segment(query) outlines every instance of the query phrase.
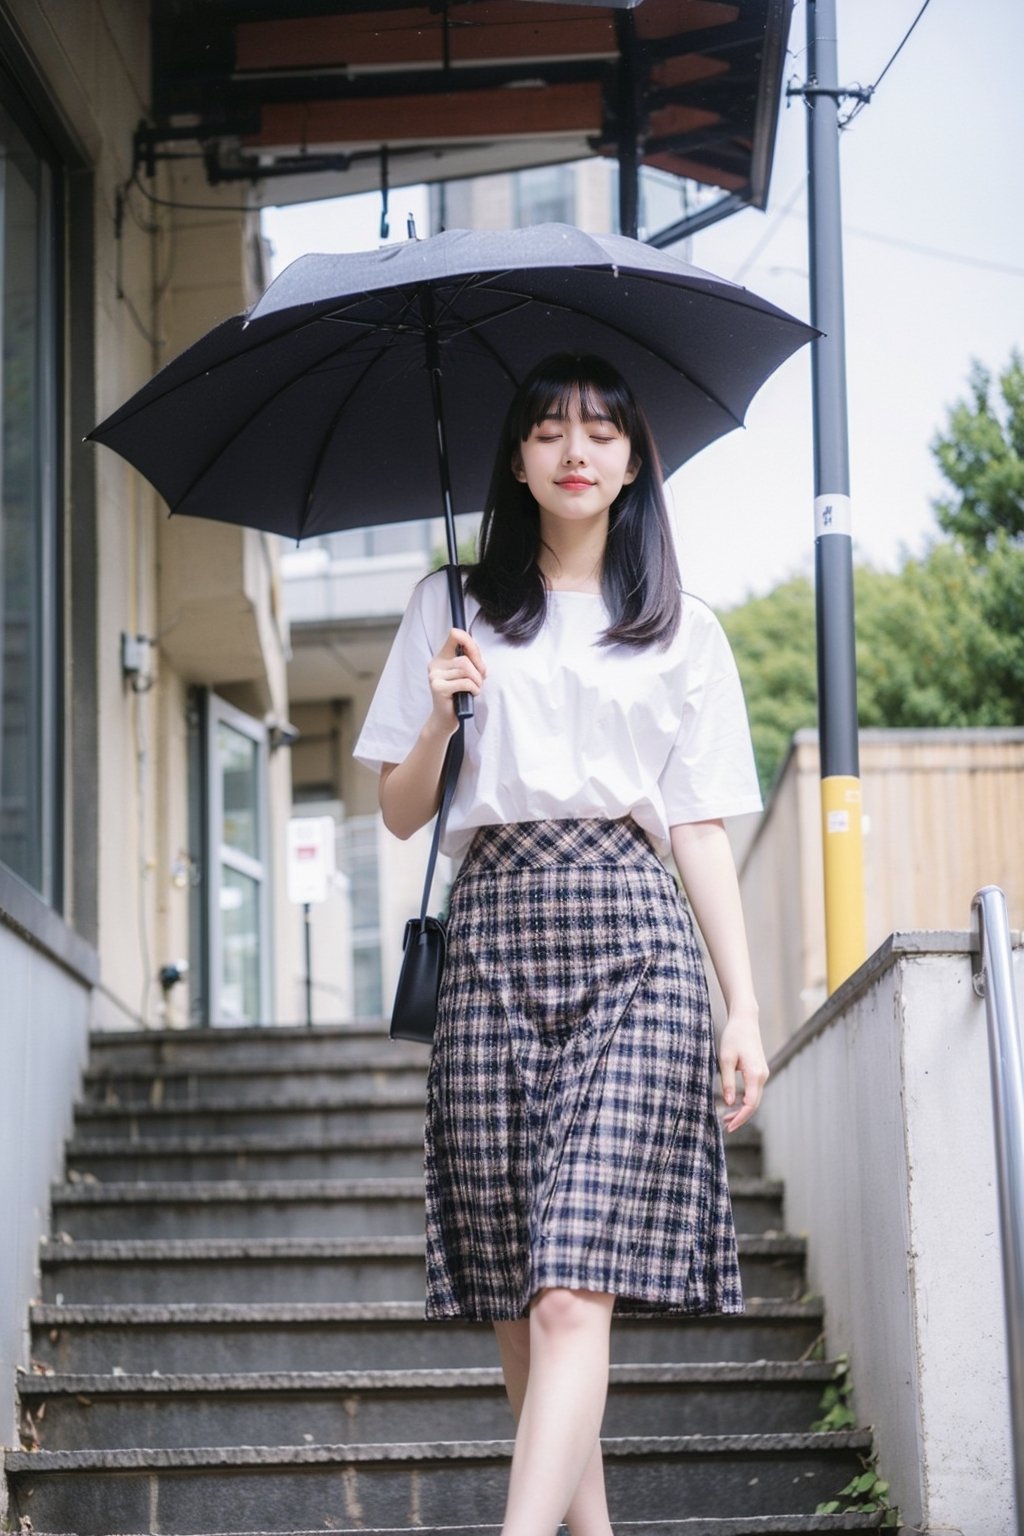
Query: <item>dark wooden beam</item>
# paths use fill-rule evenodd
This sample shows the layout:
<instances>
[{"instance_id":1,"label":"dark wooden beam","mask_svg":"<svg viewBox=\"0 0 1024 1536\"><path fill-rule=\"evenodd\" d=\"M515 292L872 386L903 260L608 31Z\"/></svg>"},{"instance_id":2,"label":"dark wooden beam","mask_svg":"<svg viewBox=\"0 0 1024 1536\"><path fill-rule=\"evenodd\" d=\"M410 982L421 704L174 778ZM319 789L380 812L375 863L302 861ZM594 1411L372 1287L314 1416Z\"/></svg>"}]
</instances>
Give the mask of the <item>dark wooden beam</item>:
<instances>
[{"instance_id":1,"label":"dark wooden beam","mask_svg":"<svg viewBox=\"0 0 1024 1536\"><path fill-rule=\"evenodd\" d=\"M302 104L269 105L263 110L260 134L252 142L268 145L381 143L392 145L413 141L496 139L520 136L600 132L603 117L602 92L597 85L565 85L545 87L357 101L312 101Z\"/></svg>"}]
</instances>

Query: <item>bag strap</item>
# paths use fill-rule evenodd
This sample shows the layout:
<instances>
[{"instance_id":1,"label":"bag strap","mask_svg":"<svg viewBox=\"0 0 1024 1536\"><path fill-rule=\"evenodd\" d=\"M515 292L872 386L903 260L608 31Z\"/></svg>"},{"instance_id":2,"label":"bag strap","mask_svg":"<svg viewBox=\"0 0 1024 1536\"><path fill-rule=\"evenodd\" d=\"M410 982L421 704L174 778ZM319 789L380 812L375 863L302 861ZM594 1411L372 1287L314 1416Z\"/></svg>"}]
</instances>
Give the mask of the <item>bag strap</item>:
<instances>
[{"instance_id":1,"label":"bag strap","mask_svg":"<svg viewBox=\"0 0 1024 1536\"><path fill-rule=\"evenodd\" d=\"M423 890L419 920L421 925L425 923L439 845L453 798L464 755L464 721L460 719L456 731L449 740L443 767L441 797L435 823Z\"/></svg>"}]
</instances>

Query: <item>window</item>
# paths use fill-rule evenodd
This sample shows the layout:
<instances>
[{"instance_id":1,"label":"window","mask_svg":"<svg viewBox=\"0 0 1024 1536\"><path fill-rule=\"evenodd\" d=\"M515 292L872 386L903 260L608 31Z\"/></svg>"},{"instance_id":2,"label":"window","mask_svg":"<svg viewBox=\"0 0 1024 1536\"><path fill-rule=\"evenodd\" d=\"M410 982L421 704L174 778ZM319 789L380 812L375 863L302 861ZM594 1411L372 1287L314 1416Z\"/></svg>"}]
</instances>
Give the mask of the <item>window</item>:
<instances>
[{"instance_id":1,"label":"window","mask_svg":"<svg viewBox=\"0 0 1024 1536\"><path fill-rule=\"evenodd\" d=\"M60 905L57 823L59 752L57 661L60 611L57 550L58 447L57 408L59 397L57 210L58 165L36 143L34 124L0 105L0 861L51 904Z\"/></svg>"},{"instance_id":2,"label":"window","mask_svg":"<svg viewBox=\"0 0 1024 1536\"><path fill-rule=\"evenodd\" d=\"M427 551L430 547L431 523L421 521L409 521L354 529L323 536L319 541L309 540L304 544L307 548L317 542L329 551L332 558L338 560L352 559Z\"/></svg>"},{"instance_id":3,"label":"window","mask_svg":"<svg viewBox=\"0 0 1024 1536\"><path fill-rule=\"evenodd\" d=\"M575 179L573 166L569 163L536 167L519 171L513 177L515 218L516 226L525 227L546 222L560 222L570 224L575 223Z\"/></svg>"},{"instance_id":4,"label":"window","mask_svg":"<svg viewBox=\"0 0 1024 1536\"><path fill-rule=\"evenodd\" d=\"M350 817L342 826L342 846L344 870L350 881L352 920L353 1011L356 1018L377 1018L383 1013L383 993L380 918L380 891L378 841L380 833L380 818L376 815Z\"/></svg>"},{"instance_id":5,"label":"window","mask_svg":"<svg viewBox=\"0 0 1024 1536\"><path fill-rule=\"evenodd\" d=\"M242 713L214 695L207 695L207 755L208 863L205 888L208 929L206 948L209 962L210 1023L253 1024L265 1022L270 1014L270 898L267 839L266 730L262 723Z\"/></svg>"}]
</instances>

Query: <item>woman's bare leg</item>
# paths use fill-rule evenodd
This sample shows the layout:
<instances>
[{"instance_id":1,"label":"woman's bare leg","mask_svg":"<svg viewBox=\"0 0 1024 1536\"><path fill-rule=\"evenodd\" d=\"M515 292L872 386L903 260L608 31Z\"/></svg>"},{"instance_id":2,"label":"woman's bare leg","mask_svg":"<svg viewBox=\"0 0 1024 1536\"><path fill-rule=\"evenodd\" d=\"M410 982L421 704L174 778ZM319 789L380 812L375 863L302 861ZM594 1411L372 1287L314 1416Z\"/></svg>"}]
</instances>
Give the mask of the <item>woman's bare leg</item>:
<instances>
[{"instance_id":1,"label":"woman's bare leg","mask_svg":"<svg viewBox=\"0 0 1024 1536\"><path fill-rule=\"evenodd\" d=\"M550 1536L565 1517L573 1536L610 1536L599 1435L607 1391L610 1323L614 1297L605 1294L554 1289L540 1292L532 1304L529 1320L495 1324L508 1393L518 1427L502 1536Z\"/></svg>"},{"instance_id":2,"label":"woman's bare leg","mask_svg":"<svg viewBox=\"0 0 1024 1536\"><path fill-rule=\"evenodd\" d=\"M601 1447L598 1440L565 1516L572 1536L612 1536L608 1512ZM506 1389L517 1426L519 1421L527 1387L530 1356L529 1319L495 1324Z\"/></svg>"}]
</instances>

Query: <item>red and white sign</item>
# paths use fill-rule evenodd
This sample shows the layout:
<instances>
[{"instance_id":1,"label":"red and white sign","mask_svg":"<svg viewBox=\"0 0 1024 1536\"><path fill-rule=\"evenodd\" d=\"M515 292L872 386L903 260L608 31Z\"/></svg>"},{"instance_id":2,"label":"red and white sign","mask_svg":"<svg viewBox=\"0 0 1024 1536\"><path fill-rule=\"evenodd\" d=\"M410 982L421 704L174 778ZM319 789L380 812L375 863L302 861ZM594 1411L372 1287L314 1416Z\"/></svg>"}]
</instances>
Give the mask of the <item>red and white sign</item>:
<instances>
[{"instance_id":1,"label":"red and white sign","mask_svg":"<svg viewBox=\"0 0 1024 1536\"><path fill-rule=\"evenodd\" d=\"M335 870L335 848L336 826L332 817L290 818L288 825L287 854L288 901L297 904L316 904L327 900Z\"/></svg>"}]
</instances>

